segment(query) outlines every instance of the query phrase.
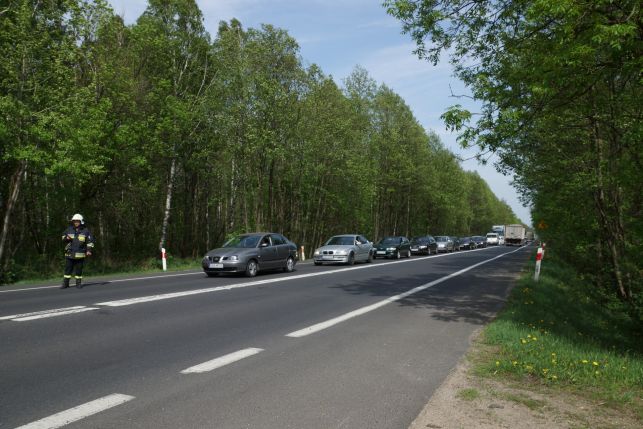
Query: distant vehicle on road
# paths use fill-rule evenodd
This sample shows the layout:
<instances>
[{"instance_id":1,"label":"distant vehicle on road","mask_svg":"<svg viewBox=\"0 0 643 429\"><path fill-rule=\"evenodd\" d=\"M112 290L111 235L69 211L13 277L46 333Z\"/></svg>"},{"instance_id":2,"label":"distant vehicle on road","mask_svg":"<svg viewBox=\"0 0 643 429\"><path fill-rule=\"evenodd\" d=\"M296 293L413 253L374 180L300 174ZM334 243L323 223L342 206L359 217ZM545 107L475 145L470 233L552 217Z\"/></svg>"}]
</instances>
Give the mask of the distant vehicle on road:
<instances>
[{"instance_id":1,"label":"distant vehicle on road","mask_svg":"<svg viewBox=\"0 0 643 429\"><path fill-rule=\"evenodd\" d=\"M520 246L524 244L526 235L526 228L521 224L514 224L510 225L506 225L505 230L505 245L516 245Z\"/></svg>"},{"instance_id":2,"label":"distant vehicle on road","mask_svg":"<svg viewBox=\"0 0 643 429\"><path fill-rule=\"evenodd\" d=\"M491 228L491 232L494 232L499 234L500 235L504 235L505 227L505 225L493 225Z\"/></svg>"},{"instance_id":3,"label":"distant vehicle on road","mask_svg":"<svg viewBox=\"0 0 643 429\"><path fill-rule=\"evenodd\" d=\"M249 277L253 277L261 270L281 269L287 272L292 272L298 259L297 252L297 246L281 234L264 232L243 234L235 236L229 240L220 248L214 249L207 252L202 261L202 266L205 273L210 277L216 276L220 273L233 273L242 272Z\"/></svg>"},{"instance_id":4,"label":"distant vehicle on road","mask_svg":"<svg viewBox=\"0 0 643 429\"><path fill-rule=\"evenodd\" d=\"M409 239L403 236L389 236L382 239L374 246L375 250L373 256L374 260L377 257L392 258L399 259L403 256L407 257L411 257L411 245Z\"/></svg>"},{"instance_id":5,"label":"distant vehicle on road","mask_svg":"<svg viewBox=\"0 0 643 429\"><path fill-rule=\"evenodd\" d=\"M437 249L438 253L441 252L453 252L454 248L454 243L450 236L436 236L435 239L437 243Z\"/></svg>"},{"instance_id":6,"label":"distant vehicle on road","mask_svg":"<svg viewBox=\"0 0 643 429\"><path fill-rule=\"evenodd\" d=\"M476 248L483 248L487 247L487 245L486 238L482 236L472 236L471 238L474 243L476 244Z\"/></svg>"},{"instance_id":7,"label":"distant vehicle on road","mask_svg":"<svg viewBox=\"0 0 643 429\"><path fill-rule=\"evenodd\" d=\"M472 239L471 237L461 237L460 240L460 250L471 250L476 248L476 244Z\"/></svg>"},{"instance_id":8,"label":"distant vehicle on road","mask_svg":"<svg viewBox=\"0 0 643 429\"><path fill-rule=\"evenodd\" d=\"M415 237L411 239L411 245L410 249L412 254L424 254L429 255L437 253L437 242L432 236L428 235L424 236Z\"/></svg>"},{"instance_id":9,"label":"distant vehicle on road","mask_svg":"<svg viewBox=\"0 0 643 429\"><path fill-rule=\"evenodd\" d=\"M499 235L496 233L487 233L486 236L486 241L487 245L499 245Z\"/></svg>"},{"instance_id":10,"label":"distant vehicle on road","mask_svg":"<svg viewBox=\"0 0 643 429\"><path fill-rule=\"evenodd\" d=\"M355 234L347 234L345 235L339 235L331 237L323 246L315 250L313 257L314 265L321 265L324 263L342 263L350 265L360 261L367 262L371 262L373 258L373 246L371 242L363 236Z\"/></svg>"}]
</instances>

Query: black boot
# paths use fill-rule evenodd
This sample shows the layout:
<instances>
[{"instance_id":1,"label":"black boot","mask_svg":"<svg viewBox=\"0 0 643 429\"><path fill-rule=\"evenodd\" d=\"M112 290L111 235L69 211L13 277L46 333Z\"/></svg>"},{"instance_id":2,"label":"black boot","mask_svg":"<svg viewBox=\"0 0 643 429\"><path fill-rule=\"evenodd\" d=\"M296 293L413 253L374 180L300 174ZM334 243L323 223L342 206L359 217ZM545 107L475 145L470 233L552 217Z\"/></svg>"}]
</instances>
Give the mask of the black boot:
<instances>
[{"instance_id":1,"label":"black boot","mask_svg":"<svg viewBox=\"0 0 643 429\"><path fill-rule=\"evenodd\" d=\"M82 279L77 278L76 281L76 288L81 289L82 287L82 283L81 285Z\"/></svg>"},{"instance_id":2,"label":"black boot","mask_svg":"<svg viewBox=\"0 0 643 429\"><path fill-rule=\"evenodd\" d=\"M61 284L60 289L64 289L69 287L70 279L68 278L64 278L63 281L62 286Z\"/></svg>"}]
</instances>

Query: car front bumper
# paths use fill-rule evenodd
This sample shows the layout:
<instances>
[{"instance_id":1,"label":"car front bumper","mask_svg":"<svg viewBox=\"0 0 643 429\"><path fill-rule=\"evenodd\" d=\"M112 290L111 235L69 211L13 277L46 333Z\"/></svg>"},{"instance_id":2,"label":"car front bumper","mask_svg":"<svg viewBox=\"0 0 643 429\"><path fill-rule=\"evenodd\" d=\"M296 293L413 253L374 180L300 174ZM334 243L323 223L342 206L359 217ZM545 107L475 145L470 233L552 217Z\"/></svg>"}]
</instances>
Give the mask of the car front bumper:
<instances>
[{"instance_id":1,"label":"car front bumper","mask_svg":"<svg viewBox=\"0 0 643 429\"><path fill-rule=\"evenodd\" d=\"M243 261L234 261L224 260L226 261L213 262L204 260L202 263L202 267L205 273L210 273L233 272L241 272L245 271L246 267L246 263Z\"/></svg>"},{"instance_id":2,"label":"car front bumper","mask_svg":"<svg viewBox=\"0 0 643 429\"><path fill-rule=\"evenodd\" d=\"M333 254L335 255L315 255L313 259L314 259L314 262L319 263L347 263L348 261L349 256L347 255L339 255Z\"/></svg>"}]
</instances>

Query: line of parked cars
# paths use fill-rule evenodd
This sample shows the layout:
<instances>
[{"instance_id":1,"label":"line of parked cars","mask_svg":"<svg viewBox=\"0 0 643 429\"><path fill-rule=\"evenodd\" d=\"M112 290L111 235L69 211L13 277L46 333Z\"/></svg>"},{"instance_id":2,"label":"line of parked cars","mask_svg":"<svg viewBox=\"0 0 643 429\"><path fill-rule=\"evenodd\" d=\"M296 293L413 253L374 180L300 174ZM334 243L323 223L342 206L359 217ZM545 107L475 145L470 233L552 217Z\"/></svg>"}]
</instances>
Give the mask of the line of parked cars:
<instances>
[{"instance_id":1,"label":"line of parked cars","mask_svg":"<svg viewBox=\"0 0 643 429\"><path fill-rule=\"evenodd\" d=\"M375 244L360 234L345 234L332 237L314 251L313 261L316 266L327 263L352 265L357 262L370 262L377 258L388 258L399 259L403 257L408 258L412 255L428 255L487 247L489 237L476 236L468 237L438 236L433 237L429 235L414 237L410 240L403 236L386 236ZM202 267L207 276L214 277L221 273L243 273L249 277L254 277L261 270L280 270L292 273L298 260L297 245L281 234L268 232L260 232L236 235L224 243L222 247L207 252L202 261Z\"/></svg>"}]
</instances>

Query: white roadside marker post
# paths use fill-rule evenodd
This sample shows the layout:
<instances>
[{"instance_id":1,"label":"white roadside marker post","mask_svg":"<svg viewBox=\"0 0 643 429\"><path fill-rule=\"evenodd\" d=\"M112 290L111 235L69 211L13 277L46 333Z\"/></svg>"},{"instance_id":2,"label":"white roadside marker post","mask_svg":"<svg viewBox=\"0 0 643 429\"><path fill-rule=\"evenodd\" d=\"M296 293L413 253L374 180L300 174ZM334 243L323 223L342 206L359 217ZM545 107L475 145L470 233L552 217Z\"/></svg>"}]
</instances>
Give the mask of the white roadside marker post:
<instances>
[{"instance_id":1,"label":"white roadside marker post","mask_svg":"<svg viewBox=\"0 0 643 429\"><path fill-rule=\"evenodd\" d=\"M536 258L536 263L534 279L536 281L538 281L540 272L541 264L543 253L543 248L538 248Z\"/></svg>"},{"instance_id":2,"label":"white roadside marker post","mask_svg":"<svg viewBox=\"0 0 643 429\"><path fill-rule=\"evenodd\" d=\"M163 271L166 271L167 269L167 263L166 250L165 248L161 248L161 253L162 265Z\"/></svg>"},{"instance_id":3,"label":"white roadside marker post","mask_svg":"<svg viewBox=\"0 0 643 429\"><path fill-rule=\"evenodd\" d=\"M300 245L300 259L301 261L305 261L305 252L303 244L301 247Z\"/></svg>"}]
</instances>

